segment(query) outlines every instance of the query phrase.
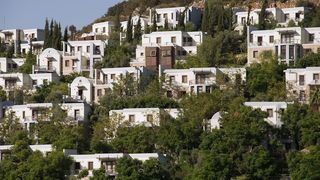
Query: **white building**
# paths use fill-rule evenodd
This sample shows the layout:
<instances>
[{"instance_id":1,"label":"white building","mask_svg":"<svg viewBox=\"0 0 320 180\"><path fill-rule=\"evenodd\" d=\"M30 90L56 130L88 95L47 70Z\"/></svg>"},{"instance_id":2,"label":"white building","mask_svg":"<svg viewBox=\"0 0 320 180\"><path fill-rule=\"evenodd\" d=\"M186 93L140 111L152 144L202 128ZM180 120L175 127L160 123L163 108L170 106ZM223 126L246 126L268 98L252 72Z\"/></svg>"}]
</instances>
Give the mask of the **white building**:
<instances>
[{"instance_id":1,"label":"white building","mask_svg":"<svg viewBox=\"0 0 320 180\"><path fill-rule=\"evenodd\" d=\"M23 65L25 62L25 58L12 58L0 57L0 73L8 73L17 71L19 67Z\"/></svg>"},{"instance_id":2,"label":"white building","mask_svg":"<svg viewBox=\"0 0 320 180\"><path fill-rule=\"evenodd\" d=\"M90 40L86 41L73 41L63 42L63 50L62 54L63 58L63 61L61 66L63 70L63 75L67 75L74 72L85 72L89 73L90 77L93 77L94 70L93 67L96 62L100 62L103 58L106 45L106 42L101 40Z\"/></svg>"},{"instance_id":3,"label":"white building","mask_svg":"<svg viewBox=\"0 0 320 180\"><path fill-rule=\"evenodd\" d=\"M13 118L17 118L18 120L23 126L27 130L32 130L36 124L39 120L44 121L49 121L53 113L51 112L53 105L52 103L33 103L21 105L14 105L6 103L1 103L0 114L0 118L8 117ZM74 122L78 123L82 123L88 120L88 117L91 111L90 106L84 103L64 103L59 105L63 111L65 111L67 115L67 118Z\"/></svg>"},{"instance_id":4,"label":"white building","mask_svg":"<svg viewBox=\"0 0 320 180\"><path fill-rule=\"evenodd\" d=\"M299 99L298 100L303 103L309 103L312 95L312 91L320 87L320 67L308 67L306 68L288 69L284 71L285 73L287 94L289 98Z\"/></svg>"},{"instance_id":5,"label":"white building","mask_svg":"<svg viewBox=\"0 0 320 180\"><path fill-rule=\"evenodd\" d=\"M0 85L3 89L7 91L11 91L15 89L31 89L32 87L32 81L29 75L28 74L18 73L9 73L7 74L0 74Z\"/></svg>"},{"instance_id":6,"label":"white building","mask_svg":"<svg viewBox=\"0 0 320 180\"><path fill-rule=\"evenodd\" d=\"M45 156L52 152L53 150L52 145L50 144L41 144L37 145L30 145L29 148L33 151L39 151ZM10 155L10 153L13 147L13 145L0 145L0 163L5 158Z\"/></svg>"},{"instance_id":7,"label":"white building","mask_svg":"<svg viewBox=\"0 0 320 180\"><path fill-rule=\"evenodd\" d=\"M141 29L143 32L148 25L148 20L147 18L136 15L137 16L132 16L131 21L132 21L133 31L134 33L134 26L135 28L138 24L138 23L140 19ZM121 24L121 30L122 32L126 32L127 30L128 21L122 21Z\"/></svg>"},{"instance_id":8,"label":"white building","mask_svg":"<svg viewBox=\"0 0 320 180\"><path fill-rule=\"evenodd\" d=\"M83 33L81 37L82 38L86 40L105 40L109 37L113 30L114 25L113 22L109 21L105 21L107 22L101 22L92 24L92 29L90 33Z\"/></svg>"},{"instance_id":9,"label":"white building","mask_svg":"<svg viewBox=\"0 0 320 180\"><path fill-rule=\"evenodd\" d=\"M271 30L256 30L251 26L248 30L248 55L247 53L248 60L248 64L259 61L260 54L264 51L272 51L277 57L280 62L284 62L289 64L294 62L297 59L311 52L315 53L320 52L320 27L306 28L298 27L278 28Z\"/></svg>"},{"instance_id":10,"label":"white building","mask_svg":"<svg viewBox=\"0 0 320 180\"><path fill-rule=\"evenodd\" d=\"M292 8L282 8L284 9L276 8L268 8L265 10L269 13L269 17L273 18L277 23L277 25L280 25L286 27L290 21L293 21L296 25L304 19L304 15L307 10L305 7L296 7ZM238 10L234 12L235 30L240 32L241 35L243 32L244 25L247 24L248 16L248 11L244 10ZM261 10L262 9L252 9L249 15L250 25L258 24L259 22L259 14Z\"/></svg>"},{"instance_id":11,"label":"white building","mask_svg":"<svg viewBox=\"0 0 320 180\"><path fill-rule=\"evenodd\" d=\"M209 119L208 123L206 128L211 131L214 129L219 129L221 128L220 121L221 117L221 113L219 112L218 112L214 114L211 119Z\"/></svg>"},{"instance_id":12,"label":"white building","mask_svg":"<svg viewBox=\"0 0 320 180\"><path fill-rule=\"evenodd\" d=\"M94 79L82 77L78 77L72 82L70 86L71 92L71 98L89 103L99 103L100 98L105 95L107 91L113 89L114 83L118 83L123 77L130 75L137 83L137 89L140 85L141 78L148 75L148 71L144 68L130 67L120 67L118 68L111 68L95 69ZM136 92L131 92L134 93Z\"/></svg>"},{"instance_id":13,"label":"white building","mask_svg":"<svg viewBox=\"0 0 320 180\"><path fill-rule=\"evenodd\" d=\"M195 7L191 6L192 7L181 7L161 8L150 9L149 22L150 27L153 23L154 19L154 15L156 15L156 20L158 28L159 27L164 27L166 19L168 21L168 25L172 28L176 28L178 24L179 20L181 16L180 14L184 13L184 23L192 23L197 27L199 27L201 23L202 11L200 8Z\"/></svg>"},{"instance_id":14,"label":"white building","mask_svg":"<svg viewBox=\"0 0 320 180\"><path fill-rule=\"evenodd\" d=\"M117 125L125 124L129 126L132 126L143 125L147 127L159 126L160 125L160 121L163 115L167 114L171 117L175 119L177 118L179 114L179 110L177 109L170 109L150 108L130 108L132 109L111 110L109 113L109 117L119 121Z\"/></svg>"},{"instance_id":15,"label":"white building","mask_svg":"<svg viewBox=\"0 0 320 180\"><path fill-rule=\"evenodd\" d=\"M62 64L62 53L59 51L55 49L51 48L47 48L38 56L36 65L34 67L34 73L57 73L59 76L62 75L63 71L61 64Z\"/></svg>"},{"instance_id":16,"label":"white building","mask_svg":"<svg viewBox=\"0 0 320 180\"><path fill-rule=\"evenodd\" d=\"M160 154L154 153L142 153L134 154L112 153L105 153L103 154L79 154L71 155L69 156L73 158L74 162L74 163L71 168L71 175L77 175L83 170L88 170L89 174L89 177L93 176L93 170L97 170L101 168L105 169L107 174L112 177L115 177L117 174L116 170L115 172L116 164L117 160L124 157L128 157L134 159L141 160L139 161L144 161L148 160L152 158L159 159L160 162L164 162L164 156Z\"/></svg>"},{"instance_id":17,"label":"white building","mask_svg":"<svg viewBox=\"0 0 320 180\"><path fill-rule=\"evenodd\" d=\"M198 94L204 92L211 93L216 86L221 88L225 85L229 83L233 84L238 77L241 82L244 82L246 79L246 68L220 68L210 67L208 68L201 68L179 69L167 69L163 71L163 75L165 79L164 86L167 91L167 97L175 97L179 98L185 95L185 94L189 94L193 93Z\"/></svg>"},{"instance_id":18,"label":"white building","mask_svg":"<svg viewBox=\"0 0 320 180\"><path fill-rule=\"evenodd\" d=\"M160 32L153 32L150 34L144 34L142 37L142 44L137 46L136 51L136 56L135 60L131 64L131 66L145 66L149 68L153 69L157 68L159 64L160 64L171 69L176 60L184 59L188 55L193 55L197 54L197 46L201 45L203 41L204 36L202 32L193 32L171 31L162 31Z\"/></svg>"},{"instance_id":19,"label":"white building","mask_svg":"<svg viewBox=\"0 0 320 180\"><path fill-rule=\"evenodd\" d=\"M244 105L247 106L251 107L254 109L260 109L263 111L267 112L268 116L265 120L267 122L271 125L277 127L281 127L283 123L281 121L281 113L286 109L287 109L288 104L292 104L291 103L285 102L245 102Z\"/></svg>"}]
</instances>

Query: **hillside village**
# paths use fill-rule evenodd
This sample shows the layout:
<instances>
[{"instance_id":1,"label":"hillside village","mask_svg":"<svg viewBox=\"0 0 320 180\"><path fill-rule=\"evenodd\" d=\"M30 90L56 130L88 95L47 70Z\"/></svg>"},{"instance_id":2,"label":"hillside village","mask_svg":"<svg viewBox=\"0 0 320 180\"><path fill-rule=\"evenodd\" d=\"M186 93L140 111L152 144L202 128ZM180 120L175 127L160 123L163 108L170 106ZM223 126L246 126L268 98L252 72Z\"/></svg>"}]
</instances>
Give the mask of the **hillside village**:
<instances>
[{"instance_id":1,"label":"hillside village","mask_svg":"<svg viewBox=\"0 0 320 180\"><path fill-rule=\"evenodd\" d=\"M111 7L106 14L81 30L72 25L63 29L58 21L46 19L43 29L5 29L0 31L0 179L233 179L318 179L320 175L320 126L320 8L315 1L296 1L282 2L265 0L250 3L218 0L196 1L147 1L128 0Z\"/></svg>"}]
</instances>

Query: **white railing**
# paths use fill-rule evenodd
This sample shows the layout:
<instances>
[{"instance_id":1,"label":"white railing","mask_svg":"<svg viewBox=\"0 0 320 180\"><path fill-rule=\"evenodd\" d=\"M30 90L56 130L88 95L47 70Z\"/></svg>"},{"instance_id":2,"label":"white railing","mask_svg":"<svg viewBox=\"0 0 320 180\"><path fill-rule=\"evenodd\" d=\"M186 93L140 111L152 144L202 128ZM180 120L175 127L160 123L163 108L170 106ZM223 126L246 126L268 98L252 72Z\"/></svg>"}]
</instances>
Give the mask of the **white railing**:
<instances>
[{"instance_id":1,"label":"white railing","mask_svg":"<svg viewBox=\"0 0 320 180\"><path fill-rule=\"evenodd\" d=\"M189 81L189 85L212 85L216 83L216 81L212 79L203 79L199 80L191 80Z\"/></svg>"}]
</instances>

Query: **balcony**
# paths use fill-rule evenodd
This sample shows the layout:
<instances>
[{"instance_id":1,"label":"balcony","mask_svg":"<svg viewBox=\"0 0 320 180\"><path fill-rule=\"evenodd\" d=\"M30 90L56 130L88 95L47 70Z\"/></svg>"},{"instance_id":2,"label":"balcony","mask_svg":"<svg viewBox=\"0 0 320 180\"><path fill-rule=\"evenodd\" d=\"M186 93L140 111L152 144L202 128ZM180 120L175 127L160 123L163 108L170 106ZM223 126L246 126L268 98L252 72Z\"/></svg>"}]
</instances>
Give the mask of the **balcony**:
<instances>
[{"instance_id":1,"label":"balcony","mask_svg":"<svg viewBox=\"0 0 320 180\"><path fill-rule=\"evenodd\" d=\"M72 96L64 95L63 98L63 102L66 103L81 103L86 102L86 99L84 97L78 96Z\"/></svg>"},{"instance_id":2,"label":"balcony","mask_svg":"<svg viewBox=\"0 0 320 180\"><path fill-rule=\"evenodd\" d=\"M205 78L207 79L203 79L191 80L189 81L189 85L193 86L194 85L212 85L216 84L216 81L213 79Z\"/></svg>"},{"instance_id":3,"label":"balcony","mask_svg":"<svg viewBox=\"0 0 320 180\"><path fill-rule=\"evenodd\" d=\"M56 71L56 68L54 67L40 66L36 66L38 65L34 66L34 70L37 72L43 72L43 73L47 72L52 73Z\"/></svg>"},{"instance_id":4,"label":"balcony","mask_svg":"<svg viewBox=\"0 0 320 180\"><path fill-rule=\"evenodd\" d=\"M301 44L301 40L299 39L283 39L279 40L280 39L274 41L275 46L276 45L279 45L284 44L285 45L290 44L288 45L293 44Z\"/></svg>"},{"instance_id":5,"label":"balcony","mask_svg":"<svg viewBox=\"0 0 320 180\"><path fill-rule=\"evenodd\" d=\"M308 84L311 85L317 85L315 86L320 85L320 80L319 79L315 79L313 80Z\"/></svg>"}]
</instances>

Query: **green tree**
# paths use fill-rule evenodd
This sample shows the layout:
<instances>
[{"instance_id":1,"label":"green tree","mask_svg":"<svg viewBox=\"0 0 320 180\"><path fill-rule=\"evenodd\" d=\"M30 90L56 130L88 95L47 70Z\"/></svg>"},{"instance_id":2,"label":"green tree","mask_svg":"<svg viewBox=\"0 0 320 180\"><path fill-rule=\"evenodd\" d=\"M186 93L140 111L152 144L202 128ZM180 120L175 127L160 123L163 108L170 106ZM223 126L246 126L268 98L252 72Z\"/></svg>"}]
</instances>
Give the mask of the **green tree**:
<instances>
[{"instance_id":1,"label":"green tree","mask_svg":"<svg viewBox=\"0 0 320 180\"><path fill-rule=\"evenodd\" d=\"M68 32L68 26L66 26L64 31L63 40L65 42L67 42L69 37Z\"/></svg>"},{"instance_id":2,"label":"green tree","mask_svg":"<svg viewBox=\"0 0 320 180\"><path fill-rule=\"evenodd\" d=\"M129 44L130 43L133 41L133 28L132 19L132 15L130 15L127 22L126 38L126 40Z\"/></svg>"},{"instance_id":3,"label":"green tree","mask_svg":"<svg viewBox=\"0 0 320 180\"><path fill-rule=\"evenodd\" d=\"M46 18L45 22L44 35L44 44L43 49L45 49L51 46L49 44L50 39L49 41L50 36L50 32L48 19Z\"/></svg>"},{"instance_id":4,"label":"green tree","mask_svg":"<svg viewBox=\"0 0 320 180\"><path fill-rule=\"evenodd\" d=\"M142 35L141 19L141 16L139 16L139 19L136 26L134 28L134 38L137 44L138 43L139 43L141 39Z\"/></svg>"},{"instance_id":5,"label":"green tree","mask_svg":"<svg viewBox=\"0 0 320 180\"><path fill-rule=\"evenodd\" d=\"M259 21L258 28L261 30L265 30L267 25L265 24L268 22L266 22L268 14L266 10L268 6L268 0L262 0L262 6L261 10L259 14Z\"/></svg>"}]
</instances>

